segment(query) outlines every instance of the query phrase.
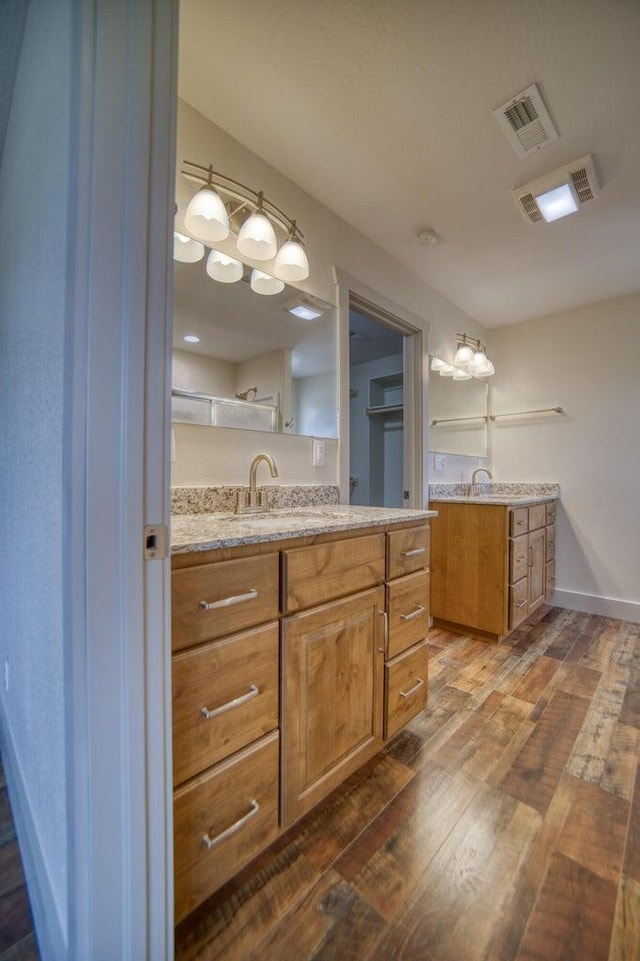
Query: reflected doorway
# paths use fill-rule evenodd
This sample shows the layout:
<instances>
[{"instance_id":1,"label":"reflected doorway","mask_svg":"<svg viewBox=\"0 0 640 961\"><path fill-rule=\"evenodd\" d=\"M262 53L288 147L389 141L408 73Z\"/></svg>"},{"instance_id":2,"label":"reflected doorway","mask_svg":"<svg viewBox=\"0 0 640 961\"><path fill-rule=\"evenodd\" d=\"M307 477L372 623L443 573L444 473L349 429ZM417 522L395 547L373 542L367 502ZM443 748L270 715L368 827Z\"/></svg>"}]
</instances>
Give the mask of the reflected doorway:
<instances>
[{"instance_id":1,"label":"reflected doorway","mask_svg":"<svg viewBox=\"0 0 640 961\"><path fill-rule=\"evenodd\" d=\"M402 508L408 498L405 457L405 402L407 341L411 338L409 332L401 330L393 320L371 310L363 302L351 297L349 307L349 383L350 459L349 500L352 505Z\"/></svg>"}]
</instances>

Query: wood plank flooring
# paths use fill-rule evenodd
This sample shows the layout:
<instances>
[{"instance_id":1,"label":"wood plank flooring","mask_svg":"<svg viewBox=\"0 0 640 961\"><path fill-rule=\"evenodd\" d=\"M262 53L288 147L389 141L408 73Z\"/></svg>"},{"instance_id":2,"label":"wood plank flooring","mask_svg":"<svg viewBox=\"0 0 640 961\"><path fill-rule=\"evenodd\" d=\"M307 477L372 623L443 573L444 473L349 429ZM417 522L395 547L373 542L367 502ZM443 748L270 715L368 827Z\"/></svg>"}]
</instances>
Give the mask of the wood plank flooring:
<instances>
[{"instance_id":1,"label":"wood plank flooring","mask_svg":"<svg viewBox=\"0 0 640 961\"><path fill-rule=\"evenodd\" d=\"M374 758L185 921L176 932L176 961L431 961L640 961L640 625L545 606L500 645L435 630L431 634L429 707Z\"/></svg>"},{"instance_id":2,"label":"wood plank flooring","mask_svg":"<svg viewBox=\"0 0 640 961\"><path fill-rule=\"evenodd\" d=\"M0 961L39 961L39 955L34 933L30 907L6 784L2 763L0 758Z\"/></svg>"}]
</instances>

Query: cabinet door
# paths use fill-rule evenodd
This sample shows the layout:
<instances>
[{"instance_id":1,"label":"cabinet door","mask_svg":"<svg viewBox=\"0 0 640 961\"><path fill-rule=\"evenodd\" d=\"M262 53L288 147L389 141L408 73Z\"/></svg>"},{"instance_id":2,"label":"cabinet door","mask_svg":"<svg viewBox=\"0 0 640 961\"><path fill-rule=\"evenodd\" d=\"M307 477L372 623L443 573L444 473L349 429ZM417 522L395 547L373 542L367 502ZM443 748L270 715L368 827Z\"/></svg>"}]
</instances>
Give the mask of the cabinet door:
<instances>
[{"instance_id":1,"label":"cabinet door","mask_svg":"<svg viewBox=\"0 0 640 961\"><path fill-rule=\"evenodd\" d=\"M544 600L545 582L545 531L543 527L529 534L529 612L533 611Z\"/></svg>"},{"instance_id":2,"label":"cabinet door","mask_svg":"<svg viewBox=\"0 0 640 961\"><path fill-rule=\"evenodd\" d=\"M381 628L384 594L383 588L376 588L288 618L283 621L282 672L282 825L289 826L327 794L381 747L382 742L383 678L384 657Z\"/></svg>"}]
</instances>

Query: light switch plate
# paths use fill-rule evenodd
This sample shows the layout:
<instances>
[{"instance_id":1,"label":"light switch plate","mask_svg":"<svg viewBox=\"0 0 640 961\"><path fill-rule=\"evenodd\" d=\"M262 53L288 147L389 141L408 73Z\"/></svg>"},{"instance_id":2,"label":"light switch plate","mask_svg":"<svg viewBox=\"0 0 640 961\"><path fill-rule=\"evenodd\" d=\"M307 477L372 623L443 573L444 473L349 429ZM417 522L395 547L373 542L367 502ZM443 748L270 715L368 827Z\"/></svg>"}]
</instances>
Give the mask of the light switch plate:
<instances>
[{"instance_id":1,"label":"light switch plate","mask_svg":"<svg viewBox=\"0 0 640 961\"><path fill-rule=\"evenodd\" d=\"M441 454L435 454L435 471L441 471L445 470L446 466L446 459L445 455Z\"/></svg>"},{"instance_id":2,"label":"light switch plate","mask_svg":"<svg viewBox=\"0 0 640 961\"><path fill-rule=\"evenodd\" d=\"M314 439L313 444L312 463L314 467L322 467L326 465L326 441Z\"/></svg>"}]
</instances>

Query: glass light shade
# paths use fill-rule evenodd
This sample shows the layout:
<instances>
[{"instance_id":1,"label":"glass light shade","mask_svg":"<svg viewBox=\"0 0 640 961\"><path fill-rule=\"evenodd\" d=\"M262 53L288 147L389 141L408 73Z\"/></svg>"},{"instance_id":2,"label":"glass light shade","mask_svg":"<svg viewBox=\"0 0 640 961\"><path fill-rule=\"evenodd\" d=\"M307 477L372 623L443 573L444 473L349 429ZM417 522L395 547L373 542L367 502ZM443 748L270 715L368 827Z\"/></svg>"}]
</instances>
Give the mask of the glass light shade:
<instances>
[{"instance_id":1,"label":"glass light shade","mask_svg":"<svg viewBox=\"0 0 640 961\"><path fill-rule=\"evenodd\" d=\"M309 265L306 253L301 244L293 239L288 239L277 253L274 264L274 274L283 280L289 282L304 280L309 276Z\"/></svg>"},{"instance_id":2,"label":"glass light shade","mask_svg":"<svg viewBox=\"0 0 640 961\"><path fill-rule=\"evenodd\" d=\"M431 361L431 371L438 371L447 366L445 362L440 359L434 356Z\"/></svg>"},{"instance_id":3,"label":"glass light shade","mask_svg":"<svg viewBox=\"0 0 640 961\"><path fill-rule=\"evenodd\" d=\"M275 232L271 223L263 213L255 212L249 216L242 226L238 235L237 246L240 253L254 260L268 260L276 256L277 248L277 242Z\"/></svg>"},{"instance_id":4,"label":"glass light shade","mask_svg":"<svg viewBox=\"0 0 640 961\"><path fill-rule=\"evenodd\" d=\"M535 196L536 203L545 221L549 223L578 211L578 205L568 183L539 195Z\"/></svg>"},{"instance_id":5,"label":"glass light shade","mask_svg":"<svg viewBox=\"0 0 640 961\"><path fill-rule=\"evenodd\" d=\"M208 255L206 266L206 271L209 276L216 281L222 283L234 283L242 279L244 268L241 262L213 248Z\"/></svg>"},{"instance_id":6,"label":"glass light shade","mask_svg":"<svg viewBox=\"0 0 640 961\"><path fill-rule=\"evenodd\" d=\"M493 363L486 357L486 364L482 367L474 370L473 372L476 377L482 378L486 377L491 376L495 373L495 369Z\"/></svg>"},{"instance_id":7,"label":"glass light shade","mask_svg":"<svg viewBox=\"0 0 640 961\"><path fill-rule=\"evenodd\" d=\"M186 230L197 239L207 244L224 239L229 236L229 217L223 201L217 192L212 187L202 187L190 201L185 214L184 222Z\"/></svg>"},{"instance_id":8,"label":"glass light shade","mask_svg":"<svg viewBox=\"0 0 640 961\"><path fill-rule=\"evenodd\" d=\"M472 375L462 370L456 370L453 375L453 381L462 381L472 379Z\"/></svg>"},{"instance_id":9,"label":"glass light shade","mask_svg":"<svg viewBox=\"0 0 640 961\"><path fill-rule=\"evenodd\" d=\"M446 364L439 369L440 376L447 377L454 377L455 369L451 366Z\"/></svg>"},{"instance_id":10,"label":"glass light shade","mask_svg":"<svg viewBox=\"0 0 640 961\"><path fill-rule=\"evenodd\" d=\"M205 249L203 244L181 233L174 231L173 238L173 256L176 261L188 263L193 263L202 259L204 255Z\"/></svg>"},{"instance_id":11,"label":"glass light shade","mask_svg":"<svg viewBox=\"0 0 640 961\"><path fill-rule=\"evenodd\" d=\"M269 295L280 293L284 288L284 282L265 273L264 272L254 268L251 274L250 285L252 290L258 294Z\"/></svg>"},{"instance_id":12,"label":"glass light shade","mask_svg":"<svg viewBox=\"0 0 640 961\"><path fill-rule=\"evenodd\" d=\"M454 364L463 368L467 367L472 363L474 356L473 348L469 344L463 343L459 345L454 358Z\"/></svg>"}]
</instances>

